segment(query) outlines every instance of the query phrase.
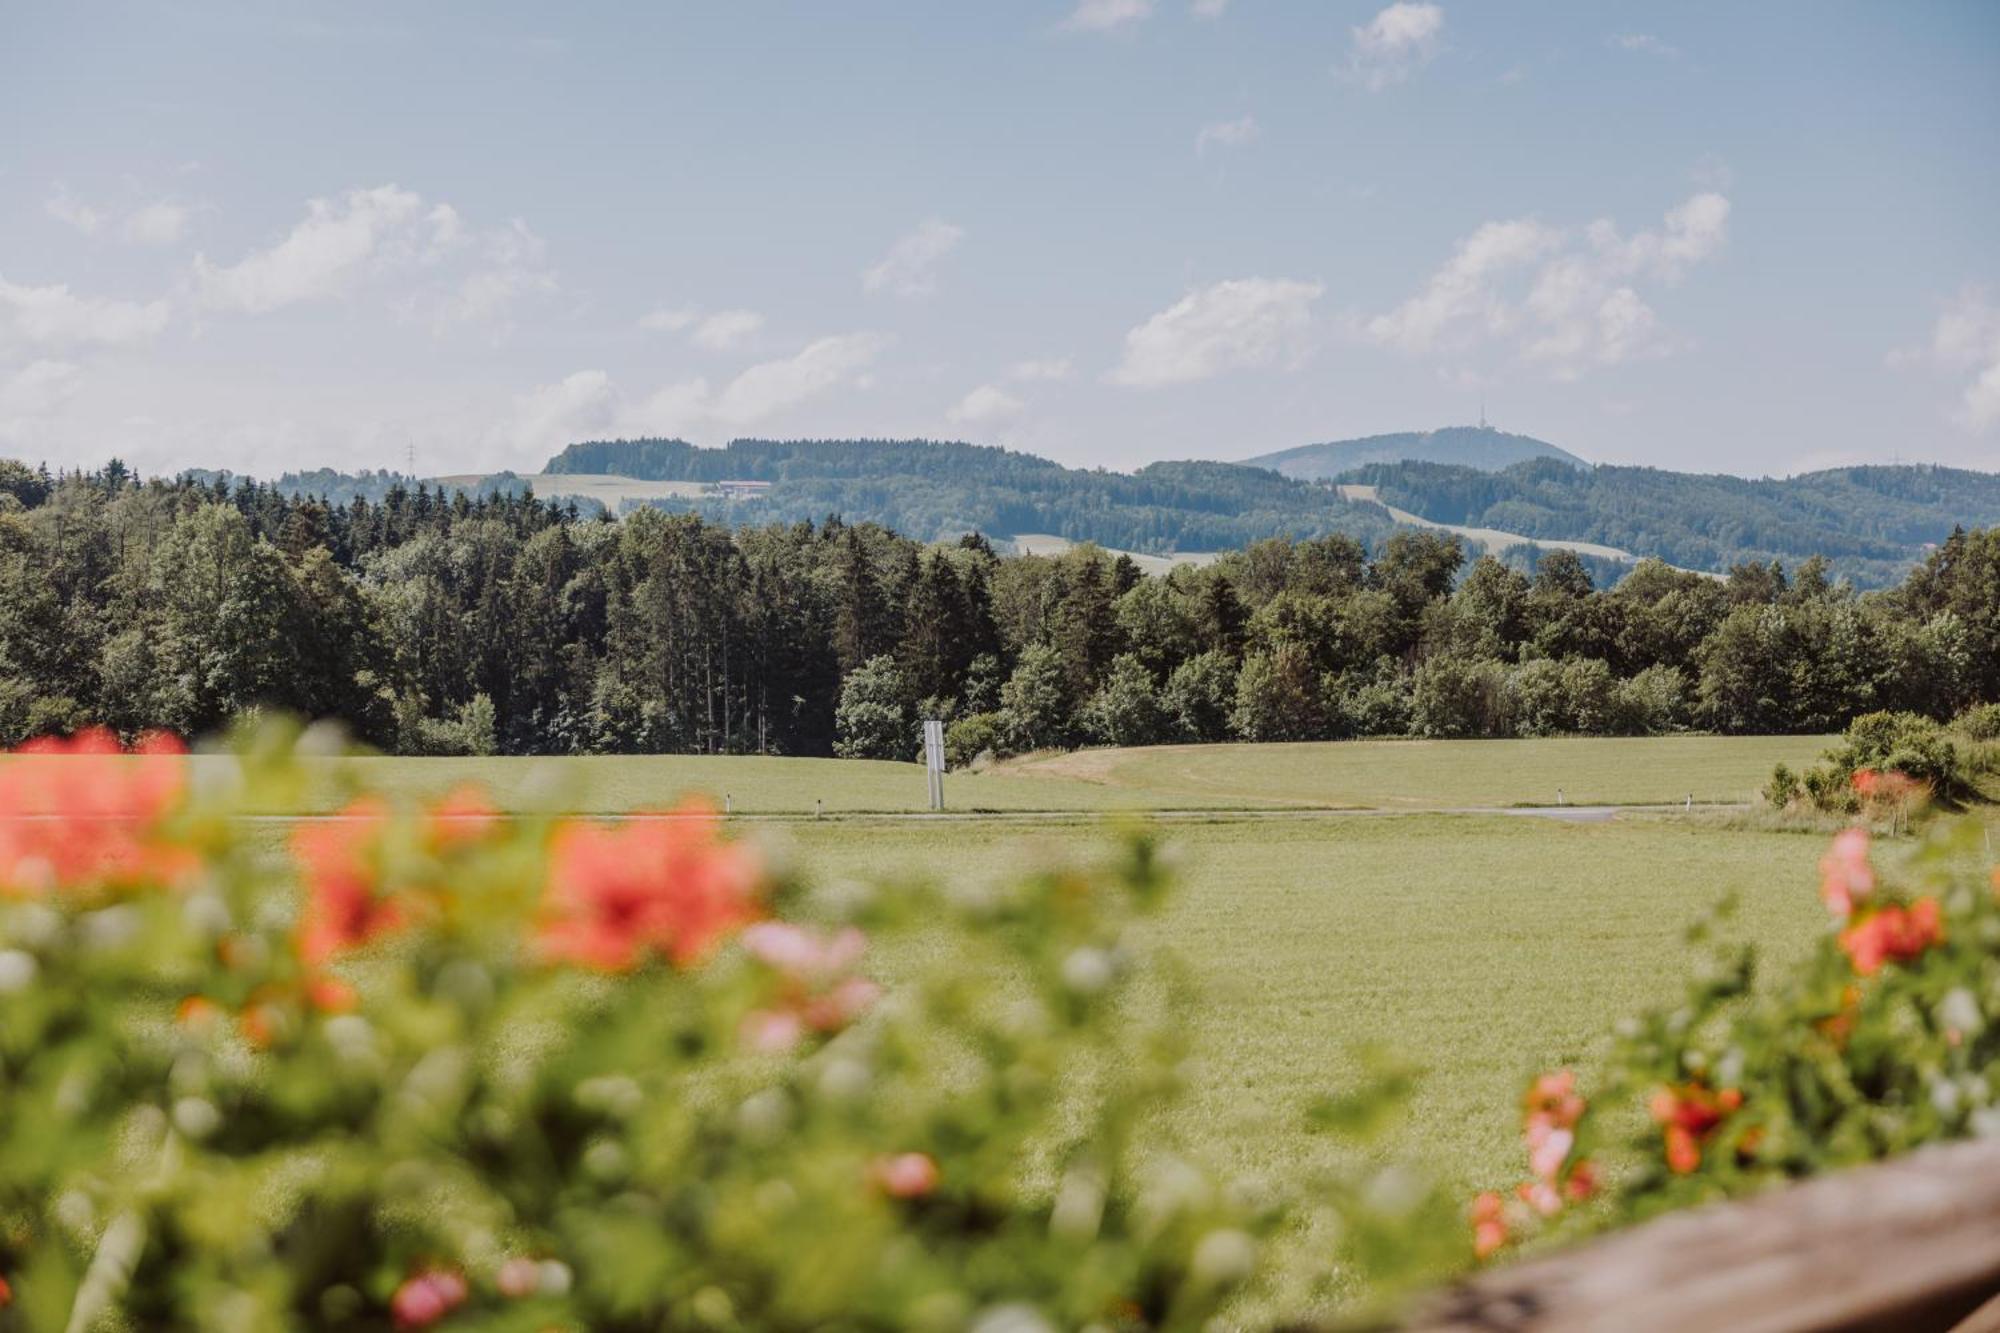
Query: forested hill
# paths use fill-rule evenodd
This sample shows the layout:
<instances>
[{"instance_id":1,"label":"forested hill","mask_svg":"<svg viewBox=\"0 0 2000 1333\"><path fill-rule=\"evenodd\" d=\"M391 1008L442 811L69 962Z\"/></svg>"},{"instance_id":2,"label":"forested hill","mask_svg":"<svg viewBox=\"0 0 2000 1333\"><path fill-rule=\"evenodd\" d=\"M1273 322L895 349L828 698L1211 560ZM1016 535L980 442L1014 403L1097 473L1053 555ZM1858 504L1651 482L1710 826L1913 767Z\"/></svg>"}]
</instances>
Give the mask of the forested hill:
<instances>
[{"instance_id":1,"label":"forested hill","mask_svg":"<svg viewBox=\"0 0 2000 1333\"><path fill-rule=\"evenodd\" d=\"M1382 501L1437 522L1499 529L1532 537L1593 541L1664 559L1685 568L1720 571L1739 563L1824 557L1834 572L1866 587L1895 582L1955 528L2000 523L2000 475L1930 466L1850 467L1773 480L1617 466L1582 469L1536 459L1497 472L1419 462L1376 465L1358 470L1348 480L1375 485Z\"/></svg>"},{"instance_id":2,"label":"forested hill","mask_svg":"<svg viewBox=\"0 0 2000 1333\"><path fill-rule=\"evenodd\" d=\"M1579 467L1587 466L1584 460L1552 444L1527 436L1499 431L1482 425L1474 427L1448 427L1426 432L1406 432L1300 446L1243 460L1243 465L1268 468L1298 479L1330 479L1371 464L1417 461L1496 470L1530 459L1548 458Z\"/></svg>"},{"instance_id":3,"label":"forested hill","mask_svg":"<svg viewBox=\"0 0 2000 1333\"><path fill-rule=\"evenodd\" d=\"M607 473L655 481L769 482L769 490L751 497L714 495L648 503L751 523L821 518L830 513L881 523L921 539L946 539L972 529L995 535L1044 533L1142 552L1234 550L1265 537L1347 533L1375 547L1391 529L1386 511L1372 504L1343 502L1333 486L1245 465L1196 462L1156 463L1133 474L1071 469L1045 459L997 448L934 441L736 441L721 449L699 448L677 439L573 444L549 462L551 474ZM1341 480L1375 485L1381 501L1433 521L1546 539L1595 542L1698 570L1724 572L1738 563L1826 559L1834 573L1867 588L1896 582L1955 527L2000 524L2000 475L1915 466L1840 469L1775 481L1680 473L1650 468L1573 466L1566 456L1530 458L1497 471L1421 461L1372 464L1344 473ZM1470 429L1457 434L1548 448L1526 437Z\"/></svg>"},{"instance_id":4,"label":"forested hill","mask_svg":"<svg viewBox=\"0 0 2000 1333\"><path fill-rule=\"evenodd\" d=\"M934 441L735 441L720 449L701 449L680 440L648 440L574 443L548 462L548 475L609 474L653 481L757 481L771 483L769 491L751 498L715 496L645 501L652 506L760 523L823 519L829 514L878 523L923 540L948 539L973 531L1005 536L1034 532L1149 553L1237 549L1268 536L1303 538L1341 532L1377 545L1394 527L1377 506L1345 502L1334 489L1236 465L1210 462L1162 462L1129 474L1067 468L1053 461L992 447Z\"/></svg>"}]
</instances>

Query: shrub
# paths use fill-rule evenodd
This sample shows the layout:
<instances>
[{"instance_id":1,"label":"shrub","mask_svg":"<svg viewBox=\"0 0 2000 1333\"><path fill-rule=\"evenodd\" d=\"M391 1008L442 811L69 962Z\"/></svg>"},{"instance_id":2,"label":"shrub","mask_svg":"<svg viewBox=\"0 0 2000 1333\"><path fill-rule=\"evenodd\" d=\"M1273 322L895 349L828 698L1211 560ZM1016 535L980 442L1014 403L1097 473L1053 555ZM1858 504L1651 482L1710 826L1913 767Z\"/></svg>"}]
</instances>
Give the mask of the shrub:
<instances>
[{"instance_id":1,"label":"shrub","mask_svg":"<svg viewBox=\"0 0 2000 1333\"><path fill-rule=\"evenodd\" d=\"M1393 672L1386 676L1364 682L1339 695L1338 711L1342 730L1356 736L1405 736L1411 731L1411 698L1403 680Z\"/></svg>"},{"instance_id":2,"label":"shrub","mask_svg":"<svg viewBox=\"0 0 2000 1333\"><path fill-rule=\"evenodd\" d=\"M916 731L904 699L905 689L902 676L892 656L880 655L867 660L845 677L835 717L837 733L835 753L846 758L910 760L917 749Z\"/></svg>"},{"instance_id":3,"label":"shrub","mask_svg":"<svg viewBox=\"0 0 2000 1333\"><path fill-rule=\"evenodd\" d=\"M1198 741L1219 741L1228 739L1230 720L1236 697L1238 668L1233 657L1221 651L1208 651L1186 660L1173 670L1162 693L1162 704L1180 738Z\"/></svg>"},{"instance_id":4,"label":"shrub","mask_svg":"<svg viewBox=\"0 0 2000 1333\"><path fill-rule=\"evenodd\" d=\"M1617 684L1610 707L1609 729L1628 735L1653 735L1665 733L1686 722L1688 693L1686 679L1678 668L1666 665L1654 665Z\"/></svg>"},{"instance_id":5,"label":"shrub","mask_svg":"<svg viewBox=\"0 0 2000 1333\"><path fill-rule=\"evenodd\" d=\"M1511 704L1507 669L1497 661L1438 656L1427 659L1417 667L1412 680L1412 727L1418 734L1433 737L1505 736L1512 732Z\"/></svg>"},{"instance_id":6,"label":"shrub","mask_svg":"<svg viewBox=\"0 0 2000 1333\"><path fill-rule=\"evenodd\" d=\"M1779 762L1774 767L1771 779L1762 790L1763 797L1772 808L1781 810L1789 808L1804 797L1805 791L1799 779L1787 764Z\"/></svg>"},{"instance_id":7,"label":"shrub","mask_svg":"<svg viewBox=\"0 0 2000 1333\"><path fill-rule=\"evenodd\" d=\"M1034 645L1025 650L1000 693L1008 744L1021 751L1058 747L1067 744L1072 735L1071 700L1067 676L1059 652L1048 645Z\"/></svg>"},{"instance_id":8,"label":"shrub","mask_svg":"<svg viewBox=\"0 0 2000 1333\"><path fill-rule=\"evenodd\" d=\"M1288 1214L1138 1141L1138 1132L1174 1102L1184 1020L1148 943L1165 885L1150 842L1134 839L1100 868L1042 868L970 896L918 885L825 898L778 877L699 808L617 823L502 819L469 792L420 808L363 795L337 820L301 825L284 856L271 856L233 815L297 789L282 746L262 745L234 786L213 769L197 794L169 744L122 756L108 734L0 762L0 1251L0 1294L25 1327L381 1330L435 1325L487 1329L1086 1327L1201 1329L1263 1263L1263 1240ZM884 944L902 959L895 1005L879 1005L868 962ZM1358 1187L1334 1198L1355 1237L1375 1236ZM1443 1213L1403 1191L1397 1216L1428 1219L1433 1261Z\"/></svg>"},{"instance_id":9,"label":"shrub","mask_svg":"<svg viewBox=\"0 0 2000 1333\"><path fill-rule=\"evenodd\" d=\"M961 769L971 766L982 754L1001 755L1006 752L1004 742L1004 715L998 712L982 712L956 719L947 726L945 734L946 760L951 769Z\"/></svg>"},{"instance_id":10,"label":"shrub","mask_svg":"<svg viewBox=\"0 0 2000 1333\"><path fill-rule=\"evenodd\" d=\"M1156 695L1152 674L1135 655L1123 654L1113 660L1103 684L1085 703L1079 719L1086 736L1099 743L1117 746L1139 746L1155 744L1166 737L1169 721Z\"/></svg>"},{"instance_id":11,"label":"shrub","mask_svg":"<svg viewBox=\"0 0 2000 1333\"><path fill-rule=\"evenodd\" d=\"M2000 740L2000 703L1988 703L1967 708L1952 721L1952 729L1975 741Z\"/></svg>"}]
</instances>

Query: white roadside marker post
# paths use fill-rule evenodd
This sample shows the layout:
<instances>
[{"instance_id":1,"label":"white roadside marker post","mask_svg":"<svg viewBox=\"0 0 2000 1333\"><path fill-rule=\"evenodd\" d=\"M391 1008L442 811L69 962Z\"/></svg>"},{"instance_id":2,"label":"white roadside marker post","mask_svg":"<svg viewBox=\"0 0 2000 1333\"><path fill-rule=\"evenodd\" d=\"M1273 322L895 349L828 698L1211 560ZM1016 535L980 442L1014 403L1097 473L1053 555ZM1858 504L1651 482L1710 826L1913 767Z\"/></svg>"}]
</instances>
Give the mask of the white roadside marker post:
<instances>
[{"instance_id":1,"label":"white roadside marker post","mask_svg":"<svg viewBox=\"0 0 2000 1333\"><path fill-rule=\"evenodd\" d=\"M941 720L927 718L923 723L924 751L927 777L929 809L935 812L944 810L943 778L945 770L944 737L944 728Z\"/></svg>"}]
</instances>

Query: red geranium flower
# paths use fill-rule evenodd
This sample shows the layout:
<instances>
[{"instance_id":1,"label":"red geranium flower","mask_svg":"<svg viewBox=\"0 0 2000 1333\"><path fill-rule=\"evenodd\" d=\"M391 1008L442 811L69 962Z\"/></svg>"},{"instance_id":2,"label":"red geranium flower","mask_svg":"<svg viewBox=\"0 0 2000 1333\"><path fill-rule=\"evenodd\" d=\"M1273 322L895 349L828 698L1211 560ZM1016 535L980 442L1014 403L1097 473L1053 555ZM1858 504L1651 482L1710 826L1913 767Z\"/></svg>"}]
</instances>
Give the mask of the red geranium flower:
<instances>
[{"instance_id":1,"label":"red geranium flower","mask_svg":"<svg viewBox=\"0 0 2000 1333\"><path fill-rule=\"evenodd\" d=\"M692 803L666 818L641 818L620 825L574 822L559 827L551 848L552 865L539 941L544 957L606 971L626 971L658 953L682 968L704 959L723 938L757 918L762 877L760 860L748 845L721 840L713 809Z\"/></svg>"},{"instance_id":2,"label":"red geranium flower","mask_svg":"<svg viewBox=\"0 0 2000 1333\"><path fill-rule=\"evenodd\" d=\"M1669 1169L1677 1174L1689 1174L1699 1166L1704 1145L1726 1118L1742 1105L1742 1093L1734 1087L1715 1091L1697 1082L1656 1090L1648 1108L1656 1122L1662 1125L1665 1154Z\"/></svg>"},{"instance_id":3,"label":"red geranium flower","mask_svg":"<svg viewBox=\"0 0 2000 1333\"><path fill-rule=\"evenodd\" d=\"M1886 963L1911 961L1942 940L1944 935L1939 902L1934 898L1924 897L1906 907L1892 905L1870 912L1840 933L1839 945L1849 956L1857 973L1863 976L1875 975Z\"/></svg>"},{"instance_id":4,"label":"red geranium flower","mask_svg":"<svg viewBox=\"0 0 2000 1333\"><path fill-rule=\"evenodd\" d=\"M307 897L298 932L298 953L309 968L317 970L342 951L354 948L404 923L405 910L382 882L378 862L380 837L389 816L382 802L366 798L347 807L332 821L302 825L294 835L293 848L302 870Z\"/></svg>"},{"instance_id":5,"label":"red geranium flower","mask_svg":"<svg viewBox=\"0 0 2000 1333\"><path fill-rule=\"evenodd\" d=\"M0 892L29 896L59 888L75 890L122 889L177 883L196 866L191 853L154 840L157 824L180 804L187 787L185 748L172 735L150 733L128 752L109 729L92 728L67 739L45 738L30 741L0 761Z\"/></svg>"}]
</instances>

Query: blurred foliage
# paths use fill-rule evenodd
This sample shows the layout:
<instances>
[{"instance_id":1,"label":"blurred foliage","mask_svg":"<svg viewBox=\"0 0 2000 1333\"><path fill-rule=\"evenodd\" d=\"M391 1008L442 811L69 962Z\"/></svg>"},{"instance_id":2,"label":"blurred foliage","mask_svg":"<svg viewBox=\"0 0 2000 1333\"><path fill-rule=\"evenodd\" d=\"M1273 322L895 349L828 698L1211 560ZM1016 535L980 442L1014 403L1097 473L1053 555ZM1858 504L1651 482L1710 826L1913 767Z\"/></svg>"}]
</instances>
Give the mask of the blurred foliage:
<instances>
[{"instance_id":1,"label":"blurred foliage","mask_svg":"<svg viewBox=\"0 0 2000 1333\"><path fill-rule=\"evenodd\" d=\"M1 1329L484 1329L1201 1329L1268 1264L1265 1240L1306 1204L1340 1212L1346 1262L1390 1285L1432 1279L1470 1257L1446 1202L1411 1175L1358 1163L1352 1176L1267 1190L1215 1178L1160 1136L1179 1081L1187 988L1142 927L1169 887L1153 842L1134 834L1100 867L1027 864L1002 883L811 889L693 808L616 823L499 817L470 791L419 809L358 792L340 816L298 823L281 849L243 812L270 809L301 790L292 733L275 724L244 738L239 777L188 790L188 767L166 741L127 755L103 732L0 761L0 1221ZM1369 1128L1408 1085L1400 1074L1350 1093L1347 1129ZM886 947L917 961L887 994L867 975L868 956Z\"/></svg>"}]
</instances>

